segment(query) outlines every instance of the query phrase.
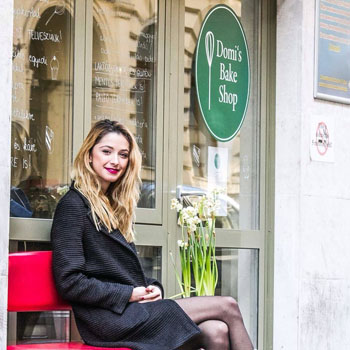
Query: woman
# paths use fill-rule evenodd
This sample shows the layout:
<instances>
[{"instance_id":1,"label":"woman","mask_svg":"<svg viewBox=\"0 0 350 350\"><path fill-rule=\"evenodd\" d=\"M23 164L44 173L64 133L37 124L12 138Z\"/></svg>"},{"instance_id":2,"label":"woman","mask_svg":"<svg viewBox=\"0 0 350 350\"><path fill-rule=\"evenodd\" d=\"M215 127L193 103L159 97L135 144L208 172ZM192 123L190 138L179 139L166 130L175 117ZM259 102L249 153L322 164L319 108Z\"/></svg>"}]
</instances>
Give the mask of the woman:
<instances>
[{"instance_id":1,"label":"woman","mask_svg":"<svg viewBox=\"0 0 350 350\"><path fill-rule=\"evenodd\" d=\"M133 240L134 236L132 226L135 207L139 197L141 156L133 136L122 124L104 119L94 125L84 142L74 162L73 175L73 183L69 191L59 202L55 214L51 233L53 249L53 270L57 288L62 297L71 303L79 331L85 342L94 346L115 347L129 347L135 350L154 350L197 349L202 347L208 350L220 349L251 350L252 346L246 331L236 302L231 297L200 297L175 301L163 299L164 293L161 283L145 276L139 261Z\"/></svg>"}]
</instances>

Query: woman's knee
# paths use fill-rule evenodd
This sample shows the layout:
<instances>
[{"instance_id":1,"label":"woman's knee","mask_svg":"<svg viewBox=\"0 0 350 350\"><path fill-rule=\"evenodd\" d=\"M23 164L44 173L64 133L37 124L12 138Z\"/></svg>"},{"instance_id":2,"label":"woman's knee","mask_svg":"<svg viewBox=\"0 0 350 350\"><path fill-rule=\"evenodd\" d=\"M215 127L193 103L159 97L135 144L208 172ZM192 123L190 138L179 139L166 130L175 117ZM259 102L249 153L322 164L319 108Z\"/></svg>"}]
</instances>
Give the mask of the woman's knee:
<instances>
[{"instance_id":1,"label":"woman's knee","mask_svg":"<svg viewBox=\"0 0 350 350\"><path fill-rule=\"evenodd\" d=\"M202 332L201 334L202 338L202 346L206 349L212 349L229 350L229 329L226 323L218 320L210 320L200 324L199 326Z\"/></svg>"},{"instance_id":2,"label":"woman's knee","mask_svg":"<svg viewBox=\"0 0 350 350\"><path fill-rule=\"evenodd\" d=\"M223 322L218 321L213 328L212 341L215 349L229 349L229 330L227 324Z\"/></svg>"},{"instance_id":3,"label":"woman's knee","mask_svg":"<svg viewBox=\"0 0 350 350\"><path fill-rule=\"evenodd\" d=\"M224 296L223 299L222 307L224 312L227 316L241 319L241 314L238 303L237 302L233 297L229 296Z\"/></svg>"},{"instance_id":4,"label":"woman's knee","mask_svg":"<svg viewBox=\"0 0 350 350\"><path fill-rule=\"evenodd\" d=\"M215 323L214 332L215 333L214 335L218 338L225 338L228 336L229 330L227 324L224 322L218 321Z\"/></svg>"}]
</instances>

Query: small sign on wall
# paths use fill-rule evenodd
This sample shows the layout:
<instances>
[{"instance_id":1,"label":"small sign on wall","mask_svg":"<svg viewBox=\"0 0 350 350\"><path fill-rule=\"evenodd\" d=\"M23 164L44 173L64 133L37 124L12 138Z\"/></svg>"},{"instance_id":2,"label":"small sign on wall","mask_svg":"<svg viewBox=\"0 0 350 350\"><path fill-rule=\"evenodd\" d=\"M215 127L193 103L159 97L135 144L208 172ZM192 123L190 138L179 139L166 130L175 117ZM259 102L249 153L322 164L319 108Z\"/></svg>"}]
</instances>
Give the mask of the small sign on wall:
<instances>
[{"instance_id":1,"label":"small sign on wall","mask_svg":"<svg viewBox=\"0 0 350 350\"><path fill-rule=\"evenodd\" d=\"M218 189L222 190L225 198L227 189L228 175L228 149L221 147L214 147L208 146L208 191L212 191L214 189ZM220 208L217 214L219 216L227 216L227 202L221 196L220 201Z\"/></svg>"},{"instance_id":2,"label":"small sign on wall","mask_svg":"<svg viewBox=\"0 0 350 350\"><path fill-rule=\"evenodd\" d=\"M315 161L330 162L334 162L334 117L323 117L313 116L311 121L310 132L311 132L310 153L311 160Z\"/></svg>"},{"instance_id":3,"label":"small sign on wall","mask_svg":"<svg viewBox=\"0 0 350 350\"><path fill-rule=\"evenodd\" d=\"M350 12L350 1L344 1L316 0L315 29L315 53L314 76L314 97L326 100L350 104L350 63L349 59L350 53L350 24L349 20Z\"/></svg>"}]
</instances>

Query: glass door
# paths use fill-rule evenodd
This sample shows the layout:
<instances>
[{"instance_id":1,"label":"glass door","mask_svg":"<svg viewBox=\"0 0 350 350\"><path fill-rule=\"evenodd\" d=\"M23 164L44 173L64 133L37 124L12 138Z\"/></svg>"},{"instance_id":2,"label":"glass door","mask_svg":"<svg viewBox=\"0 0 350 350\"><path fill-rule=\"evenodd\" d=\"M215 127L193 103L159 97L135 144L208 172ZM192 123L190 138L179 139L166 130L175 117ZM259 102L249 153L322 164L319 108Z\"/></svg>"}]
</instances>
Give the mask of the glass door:
<instances>
[{"instance_id":1,"label":"glass door","mask_svg":"<svg viewBox=\"0 0 350 350\"><path fill-rule=\"evenodd\" d=\"M177 165L175 185L172 192L185 206L193 203L201 196L208 194L211 189L219 187L223 191L220 196L221 208L216 225L217 256L219 273L219 278L216 294L221 295L231 295L239 302L246 326L256 348L262 339L258 339L258 327L262 326L262 308L258 309L262 294L263 271L262 267L264 247L264 213L262 204L264 200L264 183L261 179L264 171L261 161L261 155L264 149L262 145L265 141L262 136L260 102L260 25L261 2L257 0L224 0L220 1L184 0L178 4L179 15L177 23L179 36L177 61L173 63L173 69L178 69L178 97L176 114L177 122L174 126L177 131L177 146L171 146L177 155ZM245 32L250 59L250 97L245 119L240 130L233 139L227 142L218 141L210 133L203 119L198 101L195 83L196 48L201 27L209 10L221 3L231 8L238 18ZM180 237L179 229L173 227L175 239L169 243L169 249L177 251L176 242ZM176 216L169 212L169 221L176 222Z\"/></svg>"}]
</instances>

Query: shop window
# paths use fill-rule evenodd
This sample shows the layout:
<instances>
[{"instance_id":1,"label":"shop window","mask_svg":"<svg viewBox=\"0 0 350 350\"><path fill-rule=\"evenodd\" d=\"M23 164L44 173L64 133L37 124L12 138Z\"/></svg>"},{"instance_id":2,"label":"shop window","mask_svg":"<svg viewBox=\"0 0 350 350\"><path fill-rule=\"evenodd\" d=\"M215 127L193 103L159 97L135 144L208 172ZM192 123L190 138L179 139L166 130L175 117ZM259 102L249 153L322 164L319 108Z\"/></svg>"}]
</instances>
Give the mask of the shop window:
<instances>
[{"instance_id":1,"label":"shop window","mask_svg":"<svg viewBox=\"0 0 350 350\"><path fill-rule=\"evenodd\" d=\"M72 93L73 63L72 46L74 1L56 1L54 5L47 1L26 2L15 0L14 5L13 68L13 86L11 150L11 192L10 217L43 218L52 218L57 202L65 192L70 181L69 172L71 160L72 126Z\"/></svg>"},{"instance_id":2,"label":"shop window","mask_svg":"<svg viewBox=\"0 0 350 350\"><path fill-rule=\"evenodd\" d=\"M138 208L155 208L156 136L156 106L157 98L156 94L157 78L157 1L153 0L129 1L121 1L93 0L93 44L92 67L92 123L105 118L122 122L133 132L142 154L142 186L140 200L138 204Z\"/></svg>"}]
</instances>

